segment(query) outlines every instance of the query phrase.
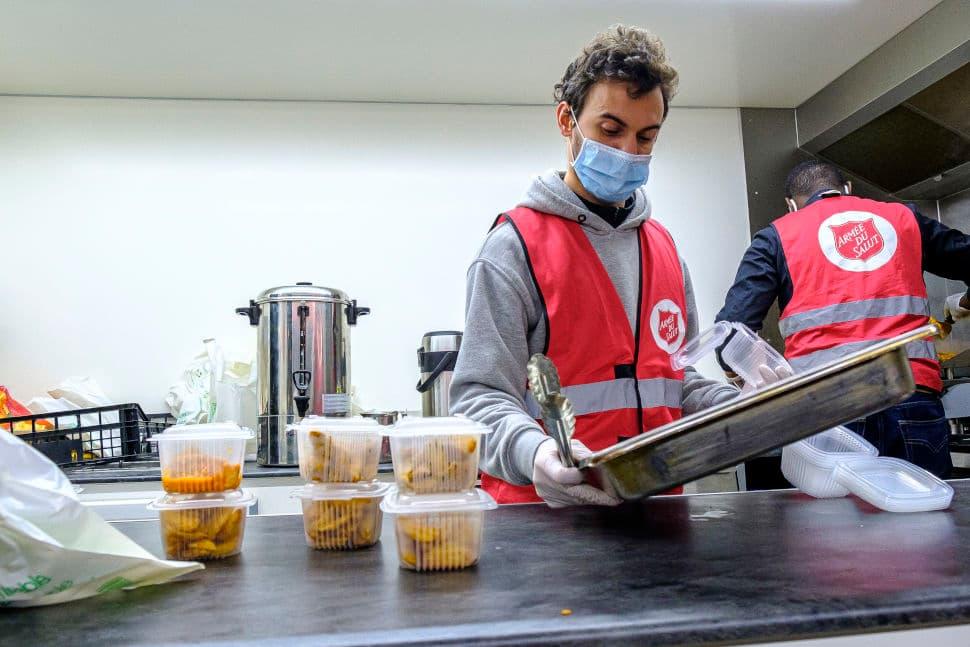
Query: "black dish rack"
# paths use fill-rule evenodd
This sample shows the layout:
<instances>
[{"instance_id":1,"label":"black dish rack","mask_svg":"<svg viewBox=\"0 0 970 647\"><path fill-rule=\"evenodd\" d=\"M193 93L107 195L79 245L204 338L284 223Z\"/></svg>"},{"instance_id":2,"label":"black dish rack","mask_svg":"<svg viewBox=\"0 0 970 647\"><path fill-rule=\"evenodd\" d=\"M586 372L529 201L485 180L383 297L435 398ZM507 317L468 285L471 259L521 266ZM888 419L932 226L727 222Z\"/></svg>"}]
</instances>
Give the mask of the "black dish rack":
<instances>
[{"instance_id":1,"label":"black dish rack","mask_svg":"<svg viewBox=\"0 0 970 647\"><path fill-rule=\"evenodd\" d=\"M151 436L175 424L175 419L168 413L146 414L137 403L123 404L7 418L0 419L0 429L11 432L61 466L109 464L125 460L157 459L157 446L147 441ZM39 421L49 421L54 429L38 429ZM14 431L15 424L18 428L29 426L29 431ZM98 423L92 423L95 416Z\"/></svg>"}]
</instances>

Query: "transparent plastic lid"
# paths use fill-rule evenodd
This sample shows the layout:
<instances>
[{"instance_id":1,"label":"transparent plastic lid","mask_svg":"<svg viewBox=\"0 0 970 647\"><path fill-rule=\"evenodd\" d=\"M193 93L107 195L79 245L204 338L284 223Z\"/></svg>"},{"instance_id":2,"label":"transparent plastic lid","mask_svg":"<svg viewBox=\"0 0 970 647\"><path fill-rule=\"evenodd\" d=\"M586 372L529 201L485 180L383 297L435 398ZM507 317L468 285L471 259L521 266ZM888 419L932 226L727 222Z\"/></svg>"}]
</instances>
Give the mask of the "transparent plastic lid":
<instances>
[{"instance_id":1,"label":"transparent plastic lid","mask_svg":"<svg viewBox=\"0 0 970 647\"><path fill-rule=\"evenodd\" d=\"M701 332L671 356L671 365L676 370L681 370L696 363L715 351L717 347L723 343L731 333L732 327L728 322L718 322L713 326Z\"/></svg>"},{"instance_id":2,"label":"transparent plastic lid","mask_svg":"<svg viewBox=\"0 0 970 647\"><path fill-rule=\"evenodd\" d=\"M235 490L226 492L195 494L165 494L149 504L147 509L158 510L184 510L227 507L250 507L256 503L256 496L242 490Z\"/></svg>"},{"instance_id":3,"label":"transparent plastic lid","mask_svg":"<svg viewBox=\"0 0 970 647\"><path fill-rule=\"evenodd\" d=\"M859 435L844 427L838 426L815 435L789 446L797 457L807 461L816 466L833 468L840 461L860 458L873 457L878 454L878 449Z\"/></svg>"},{"instance_id":4,"label":"transparent plastic lid","mask_svg":"<svg viewBox=\"0 0 970 647\"><path fill-rule=\"evenodd\" d=\"M290 497L310 500L348 500L362 498L376 498L383 497L393 488L392 484L375 480L370 482L353 484L339 483L309 483L290 493Z\"/></svg>"},{"instance_id":5,"label":"transparent plastic lid","mask_svg":"<svg viewBox=\"0 0 970 647\"><path fill-rule=\"evenodd\" d=\"M184 440L188 437L210 440L231 439L248 439L254 437L253 431L247 428L243 428L232 422L222 422L191 425L178 425L168 428L161 433L152 435L147 441L152 442L175 439Z\"/></svg>"},{"instance_id":6,"label":"transparent plastic lid","mask_svg":"<svg viewBox=\"0 0 970 647\"><path fill-rule=\"evenodd\" d=\"M868 460L850 461L838 464L835 470L835 478L841 485L860 498L880 509L895 512L918 512L944 509L949 506L953 496L952 487L931 473L904 460L893 458L873 458Z\"/></svg>"},{"instance_id":7,"label":"transparent plastic lid","mask_svg":"<svg viewBox=\"0 0 970 647\"><path fill-rule=\"evenodd\" d=\"M361 417L342 417L308 416L299 423L287 426L287 430L296 430L302 433L314 430L340 434L371 434L382 435L385 429L374 419Z\"/></svg>"},{"instance_id":8,"label":"transparent plastic lid","mask_svg":"<svg viewBox=\"0 0 970 647\"><path fill-rule=\"evenodd\" d=\"M398 437L441 435L465 435L472 434L481 435L490 433L492 429L487 426L469 419L463 416L450 416L446 417L409 417L401 420L395 424L387 431L387 435Z\"/></svg>"},{"instance_id":9,"label":"transparent plastic lid","mask_svg":"<svg viewBox=\"0 0 970 647\"><path fill-rule=\"evenodd\" d=\"M475 489L454 493L449 493L418 495L403 494L395 487L384 499L381 504L381 509L385 512L391 514L423 514L443 512L464 512L471 511L492 510L498 507L496 502L488 493L480 489Z\"/></svg>"}]
</instances>

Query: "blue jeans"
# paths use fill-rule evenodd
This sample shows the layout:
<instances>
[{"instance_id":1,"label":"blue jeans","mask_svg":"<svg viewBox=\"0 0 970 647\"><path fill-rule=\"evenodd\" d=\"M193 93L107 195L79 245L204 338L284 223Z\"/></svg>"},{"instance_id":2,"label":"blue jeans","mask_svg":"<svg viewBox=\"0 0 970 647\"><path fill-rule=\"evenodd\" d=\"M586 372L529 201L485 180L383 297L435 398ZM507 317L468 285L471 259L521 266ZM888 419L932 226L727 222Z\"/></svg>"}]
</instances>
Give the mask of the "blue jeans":
<instances>
[{"instance_id":1,"label":"blue jeans","mask_svg":"<svg viewBox=\"0 0 970 647\"><path fill-rule=\"evenodd\" d=\"M917 392L907 400L895 406L846 425L850 429L861 435L879 449L879 455L900 458L926 469L941 478L950 478L952 462L948 444L950 431L940 397L932 394Z\"/></svg>"}]
</instances>

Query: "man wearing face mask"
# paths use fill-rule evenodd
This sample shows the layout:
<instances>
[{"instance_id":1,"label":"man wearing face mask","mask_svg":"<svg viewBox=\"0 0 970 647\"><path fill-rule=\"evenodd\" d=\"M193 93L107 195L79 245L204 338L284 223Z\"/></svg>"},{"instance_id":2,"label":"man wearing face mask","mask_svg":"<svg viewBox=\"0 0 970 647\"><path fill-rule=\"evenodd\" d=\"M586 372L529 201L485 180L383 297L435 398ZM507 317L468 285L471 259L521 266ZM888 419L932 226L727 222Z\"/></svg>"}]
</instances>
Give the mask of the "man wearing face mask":
<instances>
[{"instance_id":1,"label":"man wearing face mask","mask_svg":"<svg viewBox=\"0 0 970 647\"><path fill-rule=\"evenodd\" d=\"M668 231L653 219L645 189L653 150L678 81L660 40L643 29L616 26L596 36L569 66L555 89L557 126L564 139L566 171L551 170L536 178L518 206L500 215L468 272L466 326L451 391L452 411L482 422L494 430L483 438L482 484L501 504L544 500L553 507L577 504L613 505L619 501L584 481L578 469L564 467L554 442L542 432L536 403L526 391L526 364L532 354L543 351L557 365L564 390L578 416L572 453L578 458L737 395L735 387L703 378L695 370L674 371L669 357L697 332L697 316L689 274Z\"/></svg>"},{"instance_id":2,"label":"man wearing face mask","mask_svg":"<svg viewBox=\"0 0 970 647\"><path fill-rule=\"evenodd\" d=\"M785 189L789 213L756 234L742 260L736 279L716 320L740 322L758 331L773 301L777 298L780 312L779 327L785 338L785 354L796 371L811 369L882 340L927 324L930 314L923 271L970 284L970 237L920 214L913 205L880 202L851 196L851 186L834 165L815 160L802 163L790 171ZM942 382L934 345L927 341L911 344L907 349L918 392L901 404L848 425L878 447L880 455L903 458L946 479L952 467L948 444L949 430L940 398ZM780 481L780 458L764 457L747 464L748 480L770 485ZM954 320L970 317L967 292L948 297L944 315Z\"/></svg>"}]
</instances>

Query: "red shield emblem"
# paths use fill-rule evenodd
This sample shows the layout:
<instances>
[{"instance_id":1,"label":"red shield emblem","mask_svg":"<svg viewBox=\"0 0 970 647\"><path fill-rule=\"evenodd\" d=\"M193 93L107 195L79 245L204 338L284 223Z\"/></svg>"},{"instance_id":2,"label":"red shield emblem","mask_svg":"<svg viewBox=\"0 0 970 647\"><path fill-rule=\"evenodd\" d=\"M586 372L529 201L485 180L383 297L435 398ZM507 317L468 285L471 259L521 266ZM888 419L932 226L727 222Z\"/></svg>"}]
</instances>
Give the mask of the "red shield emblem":
<instances>
[{"instance_id":1,"label":"red shield emblem","mask_svg":"<svg viewBox=\"0 0 970 647\"><path fill-rule=\"evenodd\" d=\"M679 313L675 311L669 311L661 309L659 313L658 329L659 335L666 343L671 345L676 342L680 335Z\"/></svg>"},{"instance_id":2,"label":"red shield emblem","mask_svg":"<svg viewBox=\"0 0 970 647\"><path fill-rule=\"evenodd\" d=\"M837 253L845 259L866 261L884 249L884 241L872 218L860 221L851 221L841 225L830 225L829 227L833 234Z\"/></svg>"}]
</instances>

